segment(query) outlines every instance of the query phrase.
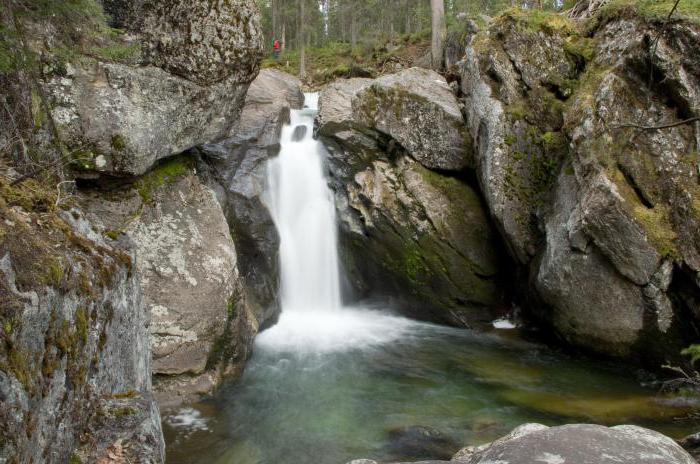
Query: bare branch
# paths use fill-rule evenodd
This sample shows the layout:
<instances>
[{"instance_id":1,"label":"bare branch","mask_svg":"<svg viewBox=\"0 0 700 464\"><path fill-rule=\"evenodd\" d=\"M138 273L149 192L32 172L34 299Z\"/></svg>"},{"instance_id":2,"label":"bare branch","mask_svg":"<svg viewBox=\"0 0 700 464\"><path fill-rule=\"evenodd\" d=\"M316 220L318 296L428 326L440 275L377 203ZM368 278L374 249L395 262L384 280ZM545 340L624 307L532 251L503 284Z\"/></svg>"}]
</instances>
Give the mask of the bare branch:
<instances>
[{"instance_id":1,"label":"bare branch","mask_svg":"<svg viewBox=\"0 0 700 464\"><path fill-rule=\"evenodd\" d=\"M632 128L643 130L658 130L672 128L700 121L700 116L691 118L673 123L664 124L662 125L648 126L630 123L625 123L611 127L611 129Z\"/></svg>"}]
</instances>

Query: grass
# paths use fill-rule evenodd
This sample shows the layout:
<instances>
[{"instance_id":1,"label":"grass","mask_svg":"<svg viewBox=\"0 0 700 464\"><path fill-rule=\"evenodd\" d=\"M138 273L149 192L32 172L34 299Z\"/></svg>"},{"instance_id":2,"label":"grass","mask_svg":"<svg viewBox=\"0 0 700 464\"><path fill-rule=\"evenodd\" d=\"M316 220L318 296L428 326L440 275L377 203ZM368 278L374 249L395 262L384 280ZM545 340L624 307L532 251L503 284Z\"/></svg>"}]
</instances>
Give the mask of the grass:
<instances>
[{"instance_id":1,"label":"grass","mask_svg":"<svg viewBox=\"0 0 700 464\"><path fill-rule=\"evenodd\" d=\"M534 9L526 10L515 7L505 11L497 19L497 21L503 21L508 19L513 20L521 25L525 26L526 30L536 33L542 31L550 33L562 33L569 34L575 31L574 23L557 12Z\"/></svg>"},{"instance_id":2,"label":"grass","mask_svg":"<svg viewBox=\"0 0 700 464\"><path fill-rule=\"evenodd\" d=\"M600 24L619 17L627 17L633 15L637 15L649 21L665 21L672 10L676 0L613 0L601 9L595 19ZM700 0L681 0L675 13L673 14L672 19L679 19L688 21L696 25L700 25Z\"/></svg>"}]
</instances>

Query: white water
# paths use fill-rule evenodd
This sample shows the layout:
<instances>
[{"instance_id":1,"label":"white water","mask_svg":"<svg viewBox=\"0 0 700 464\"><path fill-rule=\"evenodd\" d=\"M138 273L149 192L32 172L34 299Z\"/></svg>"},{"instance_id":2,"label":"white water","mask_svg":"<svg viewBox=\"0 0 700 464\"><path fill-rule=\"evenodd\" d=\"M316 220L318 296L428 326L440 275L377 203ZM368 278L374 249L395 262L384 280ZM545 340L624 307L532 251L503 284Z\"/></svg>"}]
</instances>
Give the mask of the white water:
<instances>
[{"instance_id":1,"label":"white water","mask_svg":"<svg viewBox=\"0 0 700 464\"><path fill-rule=\"evenodd\" d=\"M279 156L268 164L268 205L280 237L280 300L282 312L277 325L259 335L256 342L261 347L274 350L330 352L383 344L401 337L409 328L418 324L407 319L358 308L342 307L340 292L339 263L337 248L337 228L333 195L328 186L324 174L324 159L326 152L322 144L313 138L313 121L317 112L318 94L306 94L305 110L291 110L291 123L283 128L281 136L281 150ZM296 143L292 138L296 126L306 126L306 136Z\"/></svg>"},{"instance_id":2,"label":"white water","mask_svg":"<svg viewBox=\"0 0 700 464\"><path fill-rule=\"evenodd\" d=\"M323 172L323 146L312 137L317 98L307 96L307 105L314 104L311 108L291 111L291 123L283 128L281 136L281 151L278 157L270 162L268 169L268 179L270 191L270 210L280 236L280 246L281 300L284 311L335 311L341 308L335 215L335 209L332 194L326 183ZM298 143L291 140L296 126L306 126L306 136Z\"/></svg>"}]
</instances>

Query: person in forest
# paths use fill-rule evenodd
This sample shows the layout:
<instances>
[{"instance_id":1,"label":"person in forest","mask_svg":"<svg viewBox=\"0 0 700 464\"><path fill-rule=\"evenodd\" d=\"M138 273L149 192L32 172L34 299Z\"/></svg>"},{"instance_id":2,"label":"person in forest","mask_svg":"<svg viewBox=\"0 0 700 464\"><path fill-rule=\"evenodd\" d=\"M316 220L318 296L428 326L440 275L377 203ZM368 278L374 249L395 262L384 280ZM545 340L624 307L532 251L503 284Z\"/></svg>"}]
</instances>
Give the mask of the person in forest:
<instances>
[{"instance_id":1,"label":"person in forest","mask_svg":"<svg viewBox=\"0 0 700 464\"><path fill-rule=\"evenodd\" d=\"M280 49L281 48L280 41L277 39L275 39L273 43L273 57L275 60L279 59Z\"/></svg>"}]
</instances>

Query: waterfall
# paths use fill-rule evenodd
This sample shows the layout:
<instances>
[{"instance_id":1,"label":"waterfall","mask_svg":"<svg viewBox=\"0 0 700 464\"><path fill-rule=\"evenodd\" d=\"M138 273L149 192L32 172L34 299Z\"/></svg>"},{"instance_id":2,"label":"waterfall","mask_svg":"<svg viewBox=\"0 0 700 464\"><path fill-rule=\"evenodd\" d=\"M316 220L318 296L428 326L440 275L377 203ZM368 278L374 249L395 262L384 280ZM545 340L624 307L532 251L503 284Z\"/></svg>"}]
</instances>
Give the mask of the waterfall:
<instances>
[{"instance_id":1,"label":"waterfall","mask_svg":"<svg viewBox=\"0 0 700 464\"><path fill-rule=\"evenodd\" d=\"M405 335L414 322L379 311L345 306L341 304L336 215L333 197L325 179L323 166L326 149L320 142L313 139L313 122L317 112L318 94L306 94L305 109L291 111L290 123L282 129L280 155L268 163L268 186L267 203L280 237L280 303L282 312L276 325L258 335L255 343L263 352L278 351L301 353L324 353L374 347L391 342Z\"/></svg>"},{"instance_id":2,"label":"waterfall","mask_svg":"<svg viewBox=\"0 0 700 464\"><path fill-rule=\"evenodd\" d=\"M323 160L325 149L321 143L313 138L313 123L317 110L318 94L306 94L306 108L292 111L290 117L291 122L283 128L281 136L281 150L279 156L268 164L269 207L280 237L280 301L283 312L317 311L336 311L341 307L338 262L336 222L333 197L324 177Z\"/></svg>"}]
</instances>

